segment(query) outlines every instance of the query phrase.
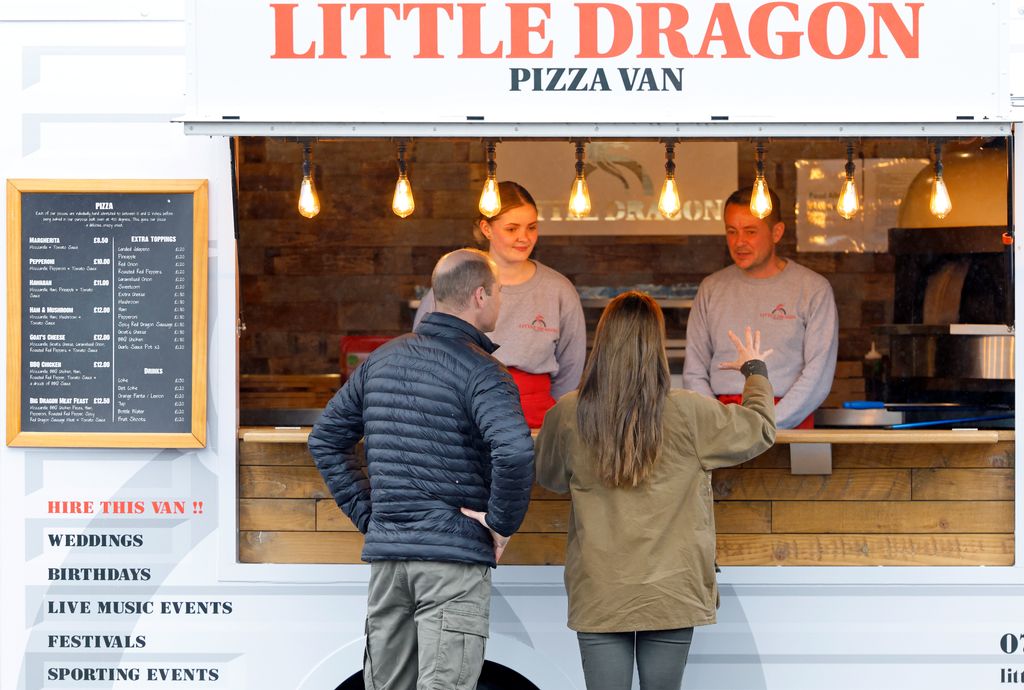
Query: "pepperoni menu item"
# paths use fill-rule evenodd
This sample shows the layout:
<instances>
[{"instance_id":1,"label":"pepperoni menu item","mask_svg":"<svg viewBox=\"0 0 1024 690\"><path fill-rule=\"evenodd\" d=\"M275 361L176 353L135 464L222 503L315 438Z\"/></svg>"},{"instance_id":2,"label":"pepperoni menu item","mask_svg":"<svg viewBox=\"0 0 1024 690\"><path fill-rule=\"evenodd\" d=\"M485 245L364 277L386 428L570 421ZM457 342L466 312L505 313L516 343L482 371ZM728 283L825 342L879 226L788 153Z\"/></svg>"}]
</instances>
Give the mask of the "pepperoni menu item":
<instances>
[{"instance_id":1,"label":"pepperoni menu item","mask_svg":"<svg viewBox=\"0 0 1024 690\"><path fill-rule=\"evenodd\" d=\"M20 348L18 376L8 376L19 388L16 398L9 389L8 442L14 445L191 446L205 436L205 429L196 430L196 409L204 411L205 399L205 288L206 246L205 217L201 245L197 244L196 191L26 191L23 187L16 196L19 212L18 293L18 309L8 309L20 335L9 342L9 361ZM12 429L11 402L18 407L17 423ZM198 336L202 341L201 362L194 346ZM202 182L202 209L205 216L205 186ZM201 372L201 392L194 386ZM197 266L203 275L197 282Z\"/></svg>"}]
</instances>

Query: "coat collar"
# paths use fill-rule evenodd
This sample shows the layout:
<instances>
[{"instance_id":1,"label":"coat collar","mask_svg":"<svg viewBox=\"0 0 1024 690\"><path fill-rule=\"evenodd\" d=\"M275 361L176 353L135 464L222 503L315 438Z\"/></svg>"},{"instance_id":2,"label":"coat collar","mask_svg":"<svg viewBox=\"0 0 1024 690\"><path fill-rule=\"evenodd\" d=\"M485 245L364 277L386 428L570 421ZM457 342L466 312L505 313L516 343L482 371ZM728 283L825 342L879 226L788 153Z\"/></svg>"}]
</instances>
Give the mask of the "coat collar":
<instances>
[{"instance_id":1,"label":"coat collar","mask_svg":"<svg viewBox=\"0 0 1024 690\"><path fill-rule=\"evenodd\" d=\"M500 347L495 344L483 333L471 324L455 316L441 312L432 312L425 315L418 326L413 330L416 334L436 337L459 338L467 339L476 344L490 355Z\"/></svg>"}]
</instances>

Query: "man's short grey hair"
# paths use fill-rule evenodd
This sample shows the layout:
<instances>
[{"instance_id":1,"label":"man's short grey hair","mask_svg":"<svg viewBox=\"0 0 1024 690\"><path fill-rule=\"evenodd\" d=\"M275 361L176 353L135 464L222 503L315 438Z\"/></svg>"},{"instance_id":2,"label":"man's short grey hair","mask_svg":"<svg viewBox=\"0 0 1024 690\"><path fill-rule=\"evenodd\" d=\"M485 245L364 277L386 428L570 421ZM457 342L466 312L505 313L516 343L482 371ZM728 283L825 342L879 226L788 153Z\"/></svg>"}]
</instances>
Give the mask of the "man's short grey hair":
<instances>
[{"instance_id":1,"label":"man's short grey hair","mask_svg":"<svg viewBox=\"0 0 1024 690\"><path fill-rule=\"evenodd\" d=\"M436 302L461 311L468 307L473 294L478 287L483 287L488 295L492 292L496 279L492 260L485 252L470 248L464 248L446 254L437 262L432 275L432 288Z\"/></svg>"}]
</instances>

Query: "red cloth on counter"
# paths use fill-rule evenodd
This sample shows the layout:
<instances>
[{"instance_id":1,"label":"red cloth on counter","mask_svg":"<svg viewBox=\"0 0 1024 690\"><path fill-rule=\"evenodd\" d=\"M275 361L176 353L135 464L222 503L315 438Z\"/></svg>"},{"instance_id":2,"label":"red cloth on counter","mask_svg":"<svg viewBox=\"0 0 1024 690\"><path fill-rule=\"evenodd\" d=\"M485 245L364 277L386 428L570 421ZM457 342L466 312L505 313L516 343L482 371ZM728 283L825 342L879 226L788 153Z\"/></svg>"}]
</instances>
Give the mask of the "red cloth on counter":
<instances>
[{"instance_id":1,"label":"red cloth on counter","mask_svg":"<svg viewBox=\"0 0 1024 690\"><path fill-rule=\"evenodd\" d=\"M532 429L537 429L541 427L545 414L556 402L551 395L551 378L549 374L533 374L508 366L508 370L519 389L521 403L527 424Z\"/></svg>"},{"instance_id":2,"label":"red cloth on counter","mask_svg":"<svg viewBox=\"0 0 1024 690\"><path fill-rule=\"evenodd\" d=\"M742 395L736 394L724 394L716 396L718 400L726 404L742 404ZM794 428L797 429L814 429L813 411L810 415ZM781 398L776 396L774 400L777 404Z\"/></svg>"}]
</instances>

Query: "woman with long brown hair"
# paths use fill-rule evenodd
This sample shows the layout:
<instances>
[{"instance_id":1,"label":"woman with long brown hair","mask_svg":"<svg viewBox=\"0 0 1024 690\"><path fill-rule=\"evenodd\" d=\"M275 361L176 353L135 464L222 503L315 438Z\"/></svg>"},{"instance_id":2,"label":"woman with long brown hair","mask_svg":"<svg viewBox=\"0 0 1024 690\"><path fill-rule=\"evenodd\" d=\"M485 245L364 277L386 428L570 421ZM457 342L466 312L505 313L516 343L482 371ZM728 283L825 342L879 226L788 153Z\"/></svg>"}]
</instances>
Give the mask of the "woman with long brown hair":
<instances>
[{"instance_id":1,"label":"woman with long brown hair","mask_svg":"<svg viewBox=\"0 0 1024 690\"><path fill-rule=\"evenodd\" d=\"M538 481L549 490L570 493L572 500L564 575L569 605L568 626L577 632L587 690L629 690L635 657L642 690L678 690L694 627L714 623L718 596L714 564L716 546L710 470L746 462L772 446L775 436L774 404L764 359L771 351L760 352L760 335L747 328L744 342L730 332L738 358L721 366L746 377L742 406L724 404L689 391L670 389L663 314L655 301L645 294L630 291L613 299L602 315L578 392L566 395L547 414L537 441L535 458Z\"/></svg>"}]
</instances>

